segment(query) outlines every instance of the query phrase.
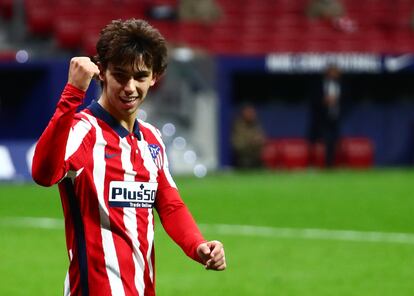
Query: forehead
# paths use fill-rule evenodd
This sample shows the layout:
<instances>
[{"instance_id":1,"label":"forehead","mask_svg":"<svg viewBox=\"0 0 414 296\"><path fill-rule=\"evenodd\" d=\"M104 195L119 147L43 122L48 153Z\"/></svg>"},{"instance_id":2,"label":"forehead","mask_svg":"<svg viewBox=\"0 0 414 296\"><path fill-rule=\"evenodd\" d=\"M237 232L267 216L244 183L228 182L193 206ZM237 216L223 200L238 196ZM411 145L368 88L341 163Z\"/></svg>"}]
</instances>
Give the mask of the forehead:
<instances>
[{"instance_id":1,"label":"forehead","mask_svg":"<svg viewBox=\"0 0 414 296\"><path fill-rule=\"evenodd\" d=\"M109 63L107 68L111 71L122 72L128 73L147 72L152 72L152 69L146 65L141 55L134 60L132 61L125 61L121 63Z\"/></svg>"}]
</instances>

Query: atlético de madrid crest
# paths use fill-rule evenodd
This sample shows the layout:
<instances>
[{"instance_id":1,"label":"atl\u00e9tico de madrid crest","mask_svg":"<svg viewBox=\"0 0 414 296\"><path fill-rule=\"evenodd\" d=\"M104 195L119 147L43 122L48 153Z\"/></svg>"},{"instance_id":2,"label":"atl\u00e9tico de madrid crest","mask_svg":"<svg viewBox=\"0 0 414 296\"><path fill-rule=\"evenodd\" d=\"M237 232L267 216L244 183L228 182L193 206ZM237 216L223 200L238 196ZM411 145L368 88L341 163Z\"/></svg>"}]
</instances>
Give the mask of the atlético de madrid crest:
<instances>
[{"instance_id":1,"label":"atl\u00e9tico de madrid crest","mask_svg":"<svg viewBox=\"0 0 414 296\"><path fill-rule=\"evenodd\" d=\"M158 168L159 169L161 169L163 164L161 150L160 146L156 144L149 144L148 147L151 154L153 160L155 164Z\"/></svg>"}]
</instances>

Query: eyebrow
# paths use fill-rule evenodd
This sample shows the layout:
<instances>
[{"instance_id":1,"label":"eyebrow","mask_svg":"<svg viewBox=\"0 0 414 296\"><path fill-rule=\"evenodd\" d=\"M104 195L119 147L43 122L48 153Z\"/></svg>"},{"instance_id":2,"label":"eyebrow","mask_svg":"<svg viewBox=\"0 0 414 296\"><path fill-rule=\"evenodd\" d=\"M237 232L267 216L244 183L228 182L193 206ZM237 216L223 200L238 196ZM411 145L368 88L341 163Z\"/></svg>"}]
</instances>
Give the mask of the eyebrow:
<instances>
[{"instance_id":1,"label":"eyebrow","mask_svg":"<svg viewBox=\"0 0 414 296\"><path fill-rule=\"evenodd\" d=\"M145 76L149 76L151 72L148 70L139 70L135 72L133 72L134 77L136 75ZM128 73L130 72L124 69L125 68L117 67L113 67L113 70L112 68L111 72L122 73Z\"/></svg>"}]
</instances>

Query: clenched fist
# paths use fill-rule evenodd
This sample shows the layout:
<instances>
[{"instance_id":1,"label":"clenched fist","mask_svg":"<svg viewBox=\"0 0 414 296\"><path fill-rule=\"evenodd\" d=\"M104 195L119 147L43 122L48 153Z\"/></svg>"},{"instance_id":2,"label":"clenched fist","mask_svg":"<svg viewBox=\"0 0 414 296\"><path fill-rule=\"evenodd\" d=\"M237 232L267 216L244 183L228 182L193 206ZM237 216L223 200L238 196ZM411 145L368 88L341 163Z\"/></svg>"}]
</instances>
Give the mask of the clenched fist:
<instances>
[{"instance_id":1,"label":"clenched fist","mask_svg":"<svg viewBox=\"0 0 414 296\"><path fill-rule=\"evenodd\" d=\"M93 63L89 57L75 57L71 59L70 64L68 78L68 83L84 91L87 90L93 77L99 75L100 72L98 66L94 63Z\"/></svg>"},{"instance_id":2,"label":"clenched fist","mask_svg":"<svg viewBox=\"0 0 414 296\"><path fill-rule=\"evenodd\" d=\"M204 264L206 269L221 271L226 269L226 262L224 248L222 243L218 241L211 241L200 244L197 248L197 253L201 259Z\"/></svg>"}]
</instances>

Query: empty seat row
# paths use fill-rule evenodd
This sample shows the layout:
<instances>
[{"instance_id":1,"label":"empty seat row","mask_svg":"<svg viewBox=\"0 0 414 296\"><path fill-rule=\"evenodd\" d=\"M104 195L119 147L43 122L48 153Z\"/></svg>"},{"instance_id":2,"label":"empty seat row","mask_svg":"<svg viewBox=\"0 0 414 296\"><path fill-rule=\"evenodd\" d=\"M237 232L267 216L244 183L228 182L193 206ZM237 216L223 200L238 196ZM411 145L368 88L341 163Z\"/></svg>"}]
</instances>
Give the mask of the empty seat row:
<instances>
[{"instance_id":1,"label":"empty seat row","mask_svg":"<svg viewBox=\"0 0 414 296\"><path fill-rule=\"evenodd\" d=\"M322 51L355 51L385 53L411 52L414 48L414 34L410 26L411 11L414 7L414 0L368 0L364 1L350 0L343 1L345 7L355 25L355 32L344 32L329 21L306 19L305 10L308 0L236 0L217 0L223 11L221 19L210 24L184 21L149 20L152 24L160 30L170 43L177 45L188 45L217 54L265 54L269 52L288 51ZM112 19L123 18L146 18L147 9L152 5L178 5L178 0L24 0L26 20L29 33L40 36L52 36L60 49L80 50L89 55L94 53L94 48L100 29ZM0 0L0 8L4 7L13 0ZM396 18L395 11L401 12Z\"/></svg>"}]
</instances>

